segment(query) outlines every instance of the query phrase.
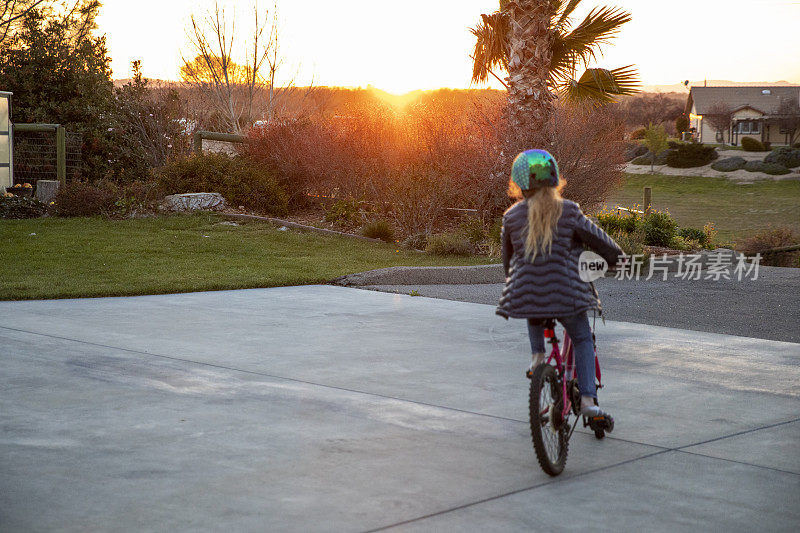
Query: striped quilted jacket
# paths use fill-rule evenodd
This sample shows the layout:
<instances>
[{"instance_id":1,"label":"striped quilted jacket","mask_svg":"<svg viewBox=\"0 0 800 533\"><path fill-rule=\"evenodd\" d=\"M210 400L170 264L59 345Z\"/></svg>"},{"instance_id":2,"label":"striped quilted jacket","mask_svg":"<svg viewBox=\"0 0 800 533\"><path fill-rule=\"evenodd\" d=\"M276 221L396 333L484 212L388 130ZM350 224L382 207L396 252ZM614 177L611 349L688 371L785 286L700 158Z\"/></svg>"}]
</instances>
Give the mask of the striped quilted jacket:
<instances>
[{"instance_id":1,"label":"striped quilted jacket","mask_svg":"<svg viewBox=\"0 0 800 533\"><path fill-rule=\"evenodd\" d=\"M496 313L506 318L545 318L569 316L592 309L601 310L600 302L592 284L581 280L579 275L578 258L585 247L601 255L613 267L622 251L612 238L585 216L577 203L563 199L563 210L557 225L557 233L554 237L550 254L538 254L532 263L524 258L524 244L527 232L527 202L523 200L511 206L504 214L501 236L502 256L506 280Z\"/></svg>"}]
</instances>

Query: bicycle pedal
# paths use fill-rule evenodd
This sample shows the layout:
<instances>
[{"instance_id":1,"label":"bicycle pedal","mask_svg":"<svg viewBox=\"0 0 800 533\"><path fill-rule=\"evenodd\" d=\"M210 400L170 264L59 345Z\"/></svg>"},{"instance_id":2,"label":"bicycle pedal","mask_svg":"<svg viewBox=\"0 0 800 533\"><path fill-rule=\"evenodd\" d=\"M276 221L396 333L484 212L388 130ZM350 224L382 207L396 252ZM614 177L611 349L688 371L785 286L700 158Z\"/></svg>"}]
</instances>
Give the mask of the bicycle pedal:
<instances>
[{"instance_id":1,"label":"bicycle pedal","mask_svg":"<svg viewBox=\"0 0 800 533\"><path fill-rule=\"evenodd\" d=\"M602 416L588 417L583 416L584 422L584 427L590 427L594 431L599 430L612 431L614 426L613 418L608 415L600 415Z\"/></svg>"},{"instance_id":2,"label":"bicycle pedal","mask_svg":"<svg viewBox=\"0 0 800 533\"><path fill-rule=\"evenodd\" d=\"M526 370L525 374L528 379L532 379L533 374L533 370L529 368L529 369Z\"/></svg>"}]
</instances>

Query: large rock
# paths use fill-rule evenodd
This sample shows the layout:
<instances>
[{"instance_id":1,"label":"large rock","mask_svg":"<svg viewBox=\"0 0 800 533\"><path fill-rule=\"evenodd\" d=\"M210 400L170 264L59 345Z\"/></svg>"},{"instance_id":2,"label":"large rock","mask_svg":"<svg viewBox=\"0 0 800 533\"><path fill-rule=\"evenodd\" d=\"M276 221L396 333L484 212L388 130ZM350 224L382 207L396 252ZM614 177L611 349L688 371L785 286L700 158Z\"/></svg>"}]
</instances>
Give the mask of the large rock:
<instances>
[{"instance_id":1,"label":"large rock","mask_svg":"<svg viewBox=\"0 0 800 533\"><path fill-rule=\"evenodd\" d=\"M174 211L214 210L219 210L225 208L225 200L221 194L217 193L185 193L170 195L165 197L162 205L164 209Z\"/></svg>"},{"instance_id":2,"label":"large rock","mask_svg":"<svg viewBox=\"0 0 800 533\"><path fill-rule=\"evenodd\" d=\"M647 147L642 144L638 143L632 143L625 146L625 161L631 161L636 158L640 156L644 155L648 153Z\"/></svg>"},{"instance_id":3,"label":"large rock","mask_svg":"<svg viewBox=\"0 0 800 533\"><path fill-rule=\"evenodd\" d=\"M38 180L36 183L36 188L35 195L38 200L46 204L48 204L54 200L61 182L54 180Z\"/></svg>"}]
</instances>

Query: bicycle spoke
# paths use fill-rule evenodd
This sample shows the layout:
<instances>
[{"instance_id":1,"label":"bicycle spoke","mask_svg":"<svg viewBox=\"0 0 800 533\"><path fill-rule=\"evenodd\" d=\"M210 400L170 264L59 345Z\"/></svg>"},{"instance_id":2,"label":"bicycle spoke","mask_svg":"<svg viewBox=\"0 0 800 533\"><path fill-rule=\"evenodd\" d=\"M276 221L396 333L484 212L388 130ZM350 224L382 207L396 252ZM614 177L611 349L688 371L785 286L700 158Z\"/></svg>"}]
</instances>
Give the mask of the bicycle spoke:
<instances>
[{"instance_id":1,"label":"bicycle spoke","mask_svg":"<svg viewBox=\"0 0 800 533\"><path fill-rule=\"evenodd\" d=\"M551 416L542 419L542 424L545 440L545 446L547 455L550 460L554 462L557 460L559 447L557 430L553 427L552 422L561 414L556 412L552 392L555 384L551 382L546 386L542 388L541 403L545 403L545 407L541 411L544 413L551 412Z\"/></svg>"},{"instance_id":2,"label":"bicycle spoke","mask_svg":"<svg viewBox=\"0 0 800 533\"><path fill-rule=\"evenodd\" d=\"M567 441L565 437L567 420L563 420L562 397L562 388L557 371L554 367L542 365L532 378L530 395L531 405L531 428L534 446L540 465L550 475L558 475L563 469L566 458L566 451Z\"/></svg>"}]
</instances>

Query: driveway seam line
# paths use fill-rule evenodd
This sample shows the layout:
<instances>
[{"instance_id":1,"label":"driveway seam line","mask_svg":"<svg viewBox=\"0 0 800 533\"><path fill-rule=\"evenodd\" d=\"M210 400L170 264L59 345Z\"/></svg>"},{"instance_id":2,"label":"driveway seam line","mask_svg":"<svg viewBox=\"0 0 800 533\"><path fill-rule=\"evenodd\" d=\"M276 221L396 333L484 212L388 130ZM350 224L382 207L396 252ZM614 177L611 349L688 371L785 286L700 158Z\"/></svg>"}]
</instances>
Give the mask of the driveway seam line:
<instances>
[{"instance_id":1,"label":"driveway seam line","mask_svg":"<svg viewBox=\"0 0 800 533\"><path fill-rule=\"evenodd\" d=\"M686 448L697 446L730 438L766 429L772 428L800 421L800 417L767 425L756 428L752 428L744 430L728 435L718 437L695 443L673 448L673 450L682 451Z\"/></svg>"},{"instance_id":2,"label":"driveway seam line","mask_svg":"<svg viewBox=\"0 0 800 533\"><path fill-rule=\"evenodd\" d=\"M156 358L214 368L264 377L289 381L357 394L365 395L442 409L461 413L518 423L529 423L517 419L484 413L470 411L453 407L443 406L425 402L353 389L309 381L300 379L233 367L212 363L132 349L113 346L49 334L34 332L0 325L0 328L19 332L89 345L132 353L151 356ZM645 446L664 448L657 445L641 444Z\"/></svg>"},{"instance_id":3,"label":"driveway seam line","mask_svg":"<svg viewBox=\"0 0 800 533\"><path fill-rule=\"evenodd\" d=\"M578 473L566 478L552 478L547 481L486 498L422 516L373 529L367 530L363 533L371 533L382 531L449 513L521 493L537 489L549 485L561 482L566 482L595 473L610 469L644 459L673 451L669 449L664 449L649 454L608 465L584 472Z\"/></svg>"},{"instance_id":4,"label":"driveway seam line","mask_svg":"<svg viewBox=\"0 0 800 533\"><path fill-rule=\"evenodd\" d=\"M796 472L785 470L779 468L762 465L753 464L738 460L715 456L678 449L672 451L674 451L706 458L715 459L730 462L747 466L750 466L797 476L800 476L800 472Z\"/></svg>"},{"instance_id":5,"label":"driveway seam line","mask_svg":"<svg viewBox=\"0 0 800 533\"><path fill-rule=\"evenodd\" d=\"M200 361L127 348L119 347L61 336L31 331L0 325L0 329L4 329L34 335L110 349L184 363L221 369L236 372L289 381L335 390L421 405L469 415L484 417L523 424L527 424L528 420L523 420L484 413L475 412L462 409L391 396L330 385L294 378ZM794 419L750 429L700 442L677 447L668 447L619 438L607 435L607 439L660 449L657 453L676 451L710 458L728 460L693 452L685 451L685 448L696 446L800 421L800 417ZM790 472L759 465L730 460L732 462L794 474ZM582 475L601 470L597 469L578 474ZM517 492L537 487L533 486L528 489L521 489Z\"/></svg>"},{"instance_id":6,"label":"driveway seam line","mask_svg":"<svg viewBox=\"0 0 800 533\"><path fill-rule=\"evenodd\" d=\"M592 470L580 473L567 478L556 478L534 485L476 501L408 520L365 531L364 533L371 533L382 531L449 513L521 493L562 481L566 482L581 477L613 468L658 455L670 452L678 452L705 458L725 461L743 465L799 476L799 473L761 465L752 464L740 461L697 453L684 450L679 448L668 448L649 454ZM776 424L759 429L764 429L793 422L789 421Z\"/></svg>"}]
</instances>

